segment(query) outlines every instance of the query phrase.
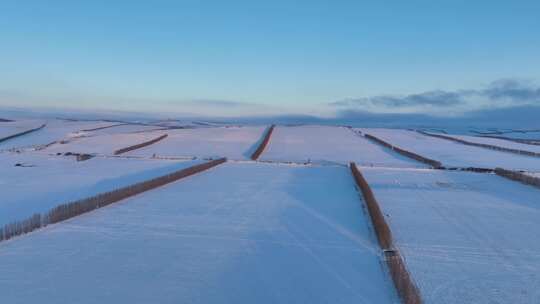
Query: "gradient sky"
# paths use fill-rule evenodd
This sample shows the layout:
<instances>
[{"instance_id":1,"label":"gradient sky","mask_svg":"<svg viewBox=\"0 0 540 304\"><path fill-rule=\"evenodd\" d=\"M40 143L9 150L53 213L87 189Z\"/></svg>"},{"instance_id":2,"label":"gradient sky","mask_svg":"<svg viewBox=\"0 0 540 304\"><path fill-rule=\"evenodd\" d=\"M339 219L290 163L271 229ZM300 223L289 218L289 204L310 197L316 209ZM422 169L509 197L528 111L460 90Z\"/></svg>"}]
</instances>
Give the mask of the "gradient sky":
<instances>
[{"instance_id":1,"label":"gradient sky","mask_svg":"<svg viewBox=\"0 0 540 304\"><path fill-rule=\"evenodd\" d=\"M191 1L18 1L0 0L0 105L105 108L138 111L158 110L191 111L199 106L219 111L219 105L235 106L237 102L261 104L272 109L286 108L309 112L321 105L341 100L380 95L410 94L440 89L447 90L476 89L499 79L540 80L540 1L480 1L439 0L423 1Z\"/></svg>"}]
</instances>

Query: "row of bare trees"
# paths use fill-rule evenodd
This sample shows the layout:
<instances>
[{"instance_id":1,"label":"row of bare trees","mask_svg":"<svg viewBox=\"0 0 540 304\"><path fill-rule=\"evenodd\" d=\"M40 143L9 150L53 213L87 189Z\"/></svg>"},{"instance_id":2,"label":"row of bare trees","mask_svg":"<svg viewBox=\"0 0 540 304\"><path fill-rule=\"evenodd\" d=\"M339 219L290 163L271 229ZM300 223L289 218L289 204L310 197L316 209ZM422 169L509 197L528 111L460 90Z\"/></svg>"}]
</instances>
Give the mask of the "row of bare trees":
<instances>
[{"instance_id":1,"label":"row of bare trees","mask_svg":"<svg viewBox=\"0 0 540 304\"><path fill-rule=\"evenodd\" d=\"M419 290L406 267L404 260L394 243L391 230L383 214L370 186L357 167L355 163L351 163L350 168L355 181L358 187L361 191L380 246L384 252L385 260L387 265L395 287L404 304L418 304L423 302Z\"/></svg>"},{"instance_id":2,"label":"row of bare trees","mask_svg":"<svg viewBox=\"0 0 540 304\"><path fill-rule=\"evenodd\" d=\"M183 178L206 170L226 162L226 158L221 158L176 171L172 173L107 192L79 200L62 204L55 207L43 214L35 214L27 219L8 224L0 229L0 241L4 241L19 235L25 234L45 226L63 221L91 211L117 202L124 199L178 180Z\"/></svg>"},{"instance_id":3,"label":"row of bare trees","mask_svg":"<svg viewBox=\"0 0 540 304\"><path fill-rule=\"evenodd\" d=\"M369 134L364 134L365 137L379 144L391 149L396 152L407 157L429 165L430 166L436 169L440 169L443 168L442 163L438 161L424 157L415 153L402 149L391 144L379 138Z\"/></svg>"},{"instance_id":4,"label":"row of bare trees","mask_svg":"<svg viewBox=\"0 0 540 304\"><path fill-rule=\"evenodd\" d=\"M434 137L438 138L453 141L462 144L472 146L480 147L489 149L517 154L531 156L536 157L540 157L540 153L529 151L503 147L487 144L472 142L464 140L450 136L440 134L436 134L425 132L426 131L417 130L417 132L423 135Z\"/></svg>"},{"instance_id":5,"label":"row of bare trees","mask_svg":"<svg viewBox=\"0 0 540 304\"><path fill-rule=\"evenodd\" d=\"M24 132L17 133L3 138L0 138L0 142L3 142L14 138L28 134L39 130L45 127L46 125L47 124L42 124L42 125L36 128L24 131Z\"/></svg>"},{"instance_id":6,"label":"row of bare trees","mask_svg":"<svg viewBox=\"0 0 540 304\"><path fill-rule=\"evenodd\" d=\"M521 172L508 170L500 168L496 168L494 171L497 175L516 181L539 188L540 188L540 178L525 174Z\"/></svg>"},{"instance_id":7,"label":"row of bare trees","mask_svg":"<svg viewBox=\"0 0 540 304\"><path fill-rule=\"evenodd\" d=\"M263 139L261 143L254 152L251 156L252 161L253 160L257 160L260 156L268 144L271 136L275 127L275 125L271 125L266 132Z\"/></svg>"},{"instance_id":8,"label":"row of bare trees","mask_svg":"<svg viewBox=\"0 0 540 304\"><path fill-rule=\"evenodd\" d=\"M127 147L114 151L114 155L119 155L127 152L145 147L151 145L164 139L168 136L168 134L164 134L154 139L138 144Z\"/></svg>"}]
</instances>

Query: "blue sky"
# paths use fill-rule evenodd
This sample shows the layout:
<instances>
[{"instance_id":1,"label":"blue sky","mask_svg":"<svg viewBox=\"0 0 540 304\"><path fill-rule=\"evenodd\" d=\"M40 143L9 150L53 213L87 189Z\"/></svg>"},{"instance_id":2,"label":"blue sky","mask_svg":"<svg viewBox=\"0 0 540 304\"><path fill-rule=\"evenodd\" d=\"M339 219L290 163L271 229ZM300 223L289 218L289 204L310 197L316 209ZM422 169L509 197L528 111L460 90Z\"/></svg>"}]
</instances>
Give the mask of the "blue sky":
<instances>
[{"instance_id":1,"label":"blue sky","mask_svg":"<svg viewBox=\"0 0 540 304\"><path fill-rule=\"evenodd\" d=\"M0 1L0 105L112 109L138 111L207 112L211 115L226 113L284 112L323 113L332 110L336 102L352 107L366 105L360 101L369 99L369 111L408 112L437 111L436 102L403 108L396 102L371 102L380 97L406 98L427 92L461 93L465 90L485 91L502 79L520 82L518 88L536 91L540 73L540 1L433 1L150 1ZM490 106L484 95L477 94L458 106L449 106L443 101L443 111L458 112Z\"/></svg>"}]
</instances>

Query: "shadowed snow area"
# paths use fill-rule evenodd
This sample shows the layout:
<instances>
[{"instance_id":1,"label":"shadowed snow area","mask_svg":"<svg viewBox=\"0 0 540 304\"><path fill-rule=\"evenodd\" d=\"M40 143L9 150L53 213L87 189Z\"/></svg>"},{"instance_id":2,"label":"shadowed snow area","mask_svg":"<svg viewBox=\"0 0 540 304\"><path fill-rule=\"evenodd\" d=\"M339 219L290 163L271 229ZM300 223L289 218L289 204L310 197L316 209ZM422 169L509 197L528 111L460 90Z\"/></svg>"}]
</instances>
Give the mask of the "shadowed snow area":
<instances>
[{"instance_id":1,"label":"shadowed snow area","mask_svg":"<svg viewBox=\"0 0 540 304\"><path fill-rule=\"evenodd\" d=\"M158 160L142 160L111 158L95 158L82 162L76 162L73 158L49 156L39 153L0 153L0 186L2 197L0 201L0 226L18 220L24 219L35 213L45 212L51 208L63 203L92 196L96 194L116 189L120 187L143 181L187 167L199 162L189 161L185 162ZM19 163L23 166L14 166Z\"/></svg>"},{"instance_id":2,"label":"shadowed snow area","mask_svg":"<svg viewBox=\"0 0 540 304\"><path fill-rule=\"evenodd\" d=\"M226 157L232 159L248 159L245 152L250 150L253 144L261 138L266 128L265 126L255 127L249 127L225 127L184 129L166 130L168 137L161 141L152 145L126 153L125 155L149 157L155 155L159 157L190 157L194 156L203 157Z\"/></svg>"},{"instance_id":3,"label":"shadowed snow area","mask_svg":"<svg viewBox=\"0 0 540 304\"><path fill-rule=\"evenodd\" d=\"M437 138L420 134L414 131L394 129L377 129L361 128L362 132L373 135L398 147L441 162L444 166L455 167L469 167L492 168L499 167L507 169L536 171L540 172L540 158L536 157L521 155L478 147L470 146L444 139Z\"/></svg>"},{"instance_id":4,"label":"shadowed snow area","mask_svg":"<svg viewBox=\"0 0 540 304\"><path fill-rule=\"evenodd\" d=\"M367 168L363 171L387 217L397 243L414 278L420 287L425 303L540 303L540 220L540 197L538 189L506 180L495 175L433 170L389 170Z\"/></svg>"},{"instance_id":5,"label":"shadowed snow area","mask_svg":"<svg viewBox=\"0 0 540 304\"><path fill-rule=\"evenodd\" d=\"M399 167L422 167L423 165L413 160L404 157L369 141L363 137L344 127L318 126L296 126L292 127L280 126L275 128L266 151L262 155L261 159L270 161L325 162L335 162L345 164L355 160L359 165L370 166Z\"/></svg>"},{"instance_id":6,"label":"shadowed snow area","mask_svg":"<svg viewBox=\"0 0 540 304\"><path fill-rule=\"evenodd\" d=\"M27 303L47 301L51 303L365 303L398 303L395 292L380 263L379 250L348 170L341 167L313 167L264 164L227 164L210 170L63 223L51 226L27 236L0 245L0 303Z\"/></svg>"}]
</instances>

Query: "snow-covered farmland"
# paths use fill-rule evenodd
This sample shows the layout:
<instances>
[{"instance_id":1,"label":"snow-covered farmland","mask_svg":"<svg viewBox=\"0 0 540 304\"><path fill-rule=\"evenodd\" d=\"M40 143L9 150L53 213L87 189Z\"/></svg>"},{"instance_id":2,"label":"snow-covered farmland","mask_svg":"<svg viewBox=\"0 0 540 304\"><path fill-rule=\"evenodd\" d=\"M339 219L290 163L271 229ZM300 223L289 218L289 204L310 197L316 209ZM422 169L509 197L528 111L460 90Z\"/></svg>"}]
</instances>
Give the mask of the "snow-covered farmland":
<instances>
[{"instance_id":1,"label":"snow-covered farmland","mask_svg":"<svg viewBox=\"0 0 540 304\"><path fill-rule=\"evenodd\" d=\"M392 170L365 168L363 172L371 186L389 222L395 238L426 303L540 303L540 220L540 195L538 189L506 180L495 175L434 170Z\"/></svg>"},{"instance_id":2,"label":"snow-covered farmland","mask_svg":"<svg viewBox=\"0 0 540 304\"><path fill-rule=\"evenodd\" d=\"M58 302L85 303L397 303L397 296L381 265L378 245L371 231L349 172L344 167L313 167L266 164L225 164L205 172L85 215L0 245L0 280L3 291L0 295L0 303Z\"/></svg>"},{"instance_id":3,"label":"snow-covered farmland","mask_svg":"<svg viewBox=\"0 0 540 304\"><path fill-rule=\"evenodd\" d=\"M148 125L138 124L116 124L106 128L101 128L94 130L88 129L82 130L85 135L93 135L91 136L100 135L110 135L117 134L134 133L138 133L155 131L165 129L161 126Z\"/></svg>"},{"instance_id":4,"label":"snow-covered farmland","mask_svg":"<svg viewBox=\"0 0 540 304\"><path fill-rule=\"evenodd\" d=\"M491 174L429 169L357 134L358 130L335 126L277 126L259 162L246 161L261 142L267 126L219 127L205 125L201 128L154 130L161 127L137 124L108 127L119 123L50 120L46 128L0 144L0 226L61 204L160 176L201 162L206 157L228 157L231 161L200 173L108 206L0 243L0 303L132 303L399 303L396 291L382 261L381 252L346 163L356 161L373 189L389 222L398 247L426 303L540 303L540 221L540 193L538 189ZM404 130L360 129L399 147L442 162L445 166L520 169L540 178L540 159L465 145ZM170 135L161 141L118 157L109 156L116 150L157 138L164 133ZM102 154L87 161L78 162L72 157L56 155L65 152ZM20 153L9 152L6 147L36 147L56 141L38 151L23 148ZM185 157L200 159L183 162L165 159Z\"/></svg>"},{"instance_id":5,"label":"snow-covered farmland","mask_svg":"<svg viewBox=\"0 0 540 304\"><path fill-rule=\"evenodd\" d=\"M117 134L93 136L77 137L72 138L64 142L60 142L52 145L43 151L50 153L63 153L67 152L78 153L95 153L105 155L112 155L117 150L152 140L157 138L167 133L164 131L158 131L160 132L135 133Z\"/></svg>"},{"instance_id":6,"label":"snow-covered farmland","mask_svg":"<svg viewBox=\"0 0 540 304\"><path fill-rule=\"evenodd\" d=\"M474 143L484 144L506 148L533 152L540 153L540 145L534 145L516 142L514 141L496 138L489 137L485 137L462 135L456 135L452 134L450 135L446 135L454 138Z\"/></svg>"},{"instance_id":7,"label":"snow-covered farmland","mask_svg":"<svg viewBox=\"0 0 540 304\"><path fill-rule=\"evenodd\" d=\"M4 142L0 142L0 150L28 148L34 148L43 146L57 141L76 136L76 132L86 128L92 128L115 124L113 123L98 121L76 121L53 119L54 120L43 121L40 123L46 123L45 127L39 130Z\"/></svg>"},{"instance_id":8,"label":"snow-covered farmland","mask_svg":"<svg viewBox=\"0 0 540 304\"><path fill-rule=\"evenodd\" d=\"M521 140L525 140L540 141L540 131L524 131L518 132L520 131L513 131L515 132L511 132L500 134L494 134L492 135L499 136Z\"/></svg>"},{"instance_id":9,"label":"snow-covered farmland","mask_svg":"<svg viewBox=\"0 0 540 304\"><path fill-rule=\"evenodd\" d=\"M373 135L398 147L438 161L442 162L444 166L453 167L469 167L492 168L499 167L507 169L526 170L540 172L540 158L515 154L478 147L470 146L447 140L424 135L414 131L394 129L374 129L363 128L361 131L368 134Z\"/></svg>"},{"instance_id":10,"label":"snow-covered farmland","mask_svg":"<svg viewBox=\"0 0 540 304\"><path fill-rule=\"evenodd\" d=\"M159 160L139 160L115 158L95 158L82 162L76 162L73 158L49 156L41 153L0 153L0 186L2 198L0 202L0 226L13 221L24 219L35 213L41 213L59 204L91 196L100 193L169 173L195 163L190 161L186 162Z\"/></svg>"},{"instance_id":11,"label":"snow-covered farmland","mask_svg":"<svg viewBox=\"0 0 540 304\"><path fill-rule=\"evenodd\" d=\"M265 127L223 127L221 128L205 128L165 130L169 137L157 143L141 149L126 153L125 155L149 157L153 156L162 157L191 157L195 156L200 157L225 157L233 159L247 159L256 148L258 143L264 134Z\"/></svg>"},{"instance_id":12,"label":"snow-covered farmland","mask_svg":"<svg viewBox=\"0 0 540 304\"><path fill-rule=\"evenodd\" d=\"M37 128L43 125L44 121L38 120L19 120L21 121L0 122L0 140L13 135Z\"/></svg>"},{"instance_id":13,"label":"snow-covered farmland","mask_svg":"<svg viewBox=\"0 0 540 304\"><path fill-rule=\"evenodd\" d=\"M336 162L344 164L354 161L362 165L397 167L421 167L422 164L402 156L369 141L363 137L356 134L350 129L343 127L319 126L297 126L293 127L279 126L275 128L269 144L266 150L262 155L261 159L272 161L322 162Z\"/></svg>"}]
</instances>

